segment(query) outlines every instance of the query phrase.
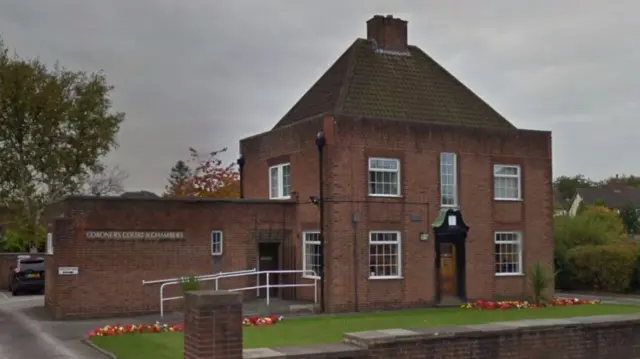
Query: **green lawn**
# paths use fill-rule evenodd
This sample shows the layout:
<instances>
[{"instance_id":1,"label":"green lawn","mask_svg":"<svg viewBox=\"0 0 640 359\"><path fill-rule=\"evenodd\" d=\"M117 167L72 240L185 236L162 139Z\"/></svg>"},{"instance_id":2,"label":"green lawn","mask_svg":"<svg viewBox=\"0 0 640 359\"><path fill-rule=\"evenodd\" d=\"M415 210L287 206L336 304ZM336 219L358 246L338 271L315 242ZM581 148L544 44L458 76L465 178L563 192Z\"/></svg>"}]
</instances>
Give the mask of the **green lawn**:
<instances>
[{"instance_id":1,"label":"green lawn","mask_svg":"<svg viewBox=\"0 0 640 359\"><path fill-rule=\"evenodd\" d=\"M455 324L476 324L500 321L545 318L556 318L597 315L635 313L640 312L640 306L632 305L619 305L599 304L536 309L480 310L455 308L407 310L371 313L320 316L288 319L271 326L244 328L244 348L250 348L336 342L341 341L343 333L379 329L402 328ZM93 343L117 355L118 359L175 359L182 358L183 348L183 333L162 333L160 334L134 334L112 337L93 337Z\"/></svg>"}]
</instances>

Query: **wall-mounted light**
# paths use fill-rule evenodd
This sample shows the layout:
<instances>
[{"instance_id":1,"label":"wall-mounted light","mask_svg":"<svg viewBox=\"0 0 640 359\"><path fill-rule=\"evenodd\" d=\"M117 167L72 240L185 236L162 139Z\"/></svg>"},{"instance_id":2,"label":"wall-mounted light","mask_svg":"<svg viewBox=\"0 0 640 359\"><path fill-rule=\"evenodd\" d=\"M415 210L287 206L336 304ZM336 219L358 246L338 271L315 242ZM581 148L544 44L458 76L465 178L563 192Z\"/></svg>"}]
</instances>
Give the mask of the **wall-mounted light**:
<instances>
[{"instance_id":1,"label":"wall-mounted light","mask_svg":"<svg viewBox=\"0 0 640 359\"><path fill-rule=\"evenodd\" d=\"M420 239L420 241L427 241L429 238L429 233L427 232L421 232L419 237Z\"/></svg>"}]
</instances>

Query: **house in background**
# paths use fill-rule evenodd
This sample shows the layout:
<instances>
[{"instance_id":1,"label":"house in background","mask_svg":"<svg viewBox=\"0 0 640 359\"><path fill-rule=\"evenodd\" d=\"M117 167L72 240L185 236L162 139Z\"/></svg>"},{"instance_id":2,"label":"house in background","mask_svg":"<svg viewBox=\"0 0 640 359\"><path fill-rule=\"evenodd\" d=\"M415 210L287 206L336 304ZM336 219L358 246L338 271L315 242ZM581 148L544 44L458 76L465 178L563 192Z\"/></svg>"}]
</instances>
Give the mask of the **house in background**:
<instances>
[{"instance_id":1,"label":"house in background","mask_svg":"<svg viewBox=\"0 0 640 359\"><path fill-rule=\"evenodd\" d=\"M576 194L572 200L568 212L569 216L575 216L582 206L600 204L618 212L624 207L630 205L640 209L640 188L618 185L620 186L613 186L593 188L581 188L576 190Z\"/></svg>"}]
</instances>

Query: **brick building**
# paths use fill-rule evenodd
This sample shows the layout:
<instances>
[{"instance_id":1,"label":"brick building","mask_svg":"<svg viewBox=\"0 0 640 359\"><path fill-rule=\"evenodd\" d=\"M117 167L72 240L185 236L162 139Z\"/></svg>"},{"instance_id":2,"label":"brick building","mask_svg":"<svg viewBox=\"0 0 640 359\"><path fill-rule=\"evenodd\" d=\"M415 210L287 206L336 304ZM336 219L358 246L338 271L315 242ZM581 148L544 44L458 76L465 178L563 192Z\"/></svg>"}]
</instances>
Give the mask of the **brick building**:
<instances>
[{"instance_id":1,"label":"brick building","mask_svg":"<svg viewBox=\"0 0 640 359\"><path fill-rule=\"evenodd\" d=\"M65 199L48 215L51 230L55 232L54 255L48 258L48 269L79 262L102 274L116 252L123 270L117 275L108 274L112 284L127 288L128 300L107 292L93 308L61 307L96 297L77 290L80 278L54 276L54 280L65 284L51 287L47 274L47 305L61 313L97 313L99 306L110 306L113 313L148 311L153 309L158 293L139 287L140 279L184 274L185 269L208 272L215 265L225 271L252 267L321 270L321 238L324 238L324 310L335 312L380 308L420 306L465 299L522 297L527 294L526 268L536 261L553 264L551 164L551 132L518 129L419 48L408 44L407 22L393 17L375 16L367 22L367 39L356 39L337 60L270 131L240 141L243 200L213 201L153 199ZM109 229L184 230L184 240L152 247L154 243L94 243L78 232ZM286 298L313 299L312 288L299 288L272 293ZM310 278L272 278L280 282L314 280ZM89 254L101 254L101 261L86 264ZM145 250L144 259L135 259L131 253ZM318 137L323 140L321 170ZM92 250L78 251L80 245ZM213 253L214 243L221 253Z\"/></svg>"}]
</instances>

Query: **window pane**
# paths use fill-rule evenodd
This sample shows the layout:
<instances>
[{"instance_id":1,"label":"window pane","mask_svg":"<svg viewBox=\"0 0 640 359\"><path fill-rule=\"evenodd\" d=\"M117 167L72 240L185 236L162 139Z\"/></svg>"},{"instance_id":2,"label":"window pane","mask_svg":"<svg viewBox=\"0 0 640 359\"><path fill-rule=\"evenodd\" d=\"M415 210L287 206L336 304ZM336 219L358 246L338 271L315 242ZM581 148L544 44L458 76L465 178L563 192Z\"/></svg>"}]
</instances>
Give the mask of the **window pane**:
<instances>
[{"instance_id":1,"label":"window pane","mask_svg":"<svg viewBox=\"0 0 640 359\"><path fill-rule=\"evenodd\" d=\"M494 174L497 175L517 176L519 171L519 168L515 166L495 166L494 169Z\"/></svg>"},{"instance_id":2,"label":"window pane","mask_svg":"<svg viewBox=\"0 0 640 359\"><path fill-rule=\"evenodd\" d=\"M392 195L399 195L399 175L398 171L386 171L371 170L369 173L369 194Z\"/></svg>"},{"instance_id":3,"label":"window pane","mask_svg":"<svg viewBox=\"0 0 640 359\"><path fill-rule=\"evenodd\" d=\"M282 196L289 196L290 194L290 165L286 165L282 167L282 180L283 184L282 191Z\"/></svg>"},{"instance_id":4,"label":"window pane","mask_svg":"<svg viewBox=\"0 0 640 359\"><path fill-rule=\"evenodd\" d=\"M398 276L400 275L399 244L398 234L391 232L378 232L370 234L370 244L369 248L370 274L371 277L381 277Z\"/></svg>"},{"instance_id":5,"label":"window pane","mask_svg":"<svg viewBox=\"0 0 640 359\"><path fill-rule=\"evenodd\" d=\"M304 269L313 271L315 276L319 276L320 262L320 250L319 233L305 233L304 242ZM310 273L304 275L312 276Z\"/></svg>"},{"instance_id":6,"label":"window pane","mask_svg":"<svg viewBox=\"0 0 640 359\"><path fill-rule=\"evenodd\" d=\"M457 184L455 164L455 153L441 153L440 173L441 199L441 205L457 205Z\"/></svg>"},{"instance_id":7,"label":"window pane","mask_svg":"<svg viewBox=\"0 0 640 359\"><path fill-rule=\"evenodd\" d=\"M495 240L494 248L495 256L495 271L499 274L522 274L521 261L521 246L520 235L517 233L495 233Z\"/></svg>"},{"instance_id":8,"label":"window pane","mask_svg":"<svg viewBox=\"0 0 640 359\"><path fill-rule=\"evenodd\" d=\"M279 193L278 188L279 184L278 179L278 167L272 167L270 170L270 183L271 181L270 196L272 198L279 197Z\"/></svg>"}]
</instances>

